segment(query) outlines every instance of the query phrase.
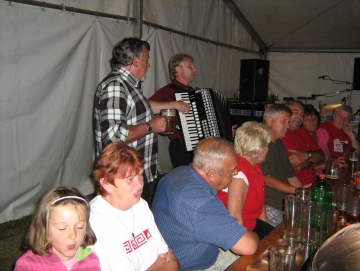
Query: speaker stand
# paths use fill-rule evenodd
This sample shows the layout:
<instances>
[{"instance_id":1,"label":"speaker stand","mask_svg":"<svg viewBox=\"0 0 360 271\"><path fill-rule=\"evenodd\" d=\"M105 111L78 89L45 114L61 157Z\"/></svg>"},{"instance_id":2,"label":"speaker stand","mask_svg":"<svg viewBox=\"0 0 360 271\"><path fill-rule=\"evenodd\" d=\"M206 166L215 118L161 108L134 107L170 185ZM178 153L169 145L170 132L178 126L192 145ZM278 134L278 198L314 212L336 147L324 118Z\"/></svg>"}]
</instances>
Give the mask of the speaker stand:
<instances>
[{"instance_id":1,"label":"speaker stand","mask_svg":"<svg viewBox=\"0 0 360 271\"><path fill-rule=\"evenodd\" d=\"M251 103L251 111L250 118L252 122L254 119L254 100L252 100Z\"/></svg>"}]
</instances>

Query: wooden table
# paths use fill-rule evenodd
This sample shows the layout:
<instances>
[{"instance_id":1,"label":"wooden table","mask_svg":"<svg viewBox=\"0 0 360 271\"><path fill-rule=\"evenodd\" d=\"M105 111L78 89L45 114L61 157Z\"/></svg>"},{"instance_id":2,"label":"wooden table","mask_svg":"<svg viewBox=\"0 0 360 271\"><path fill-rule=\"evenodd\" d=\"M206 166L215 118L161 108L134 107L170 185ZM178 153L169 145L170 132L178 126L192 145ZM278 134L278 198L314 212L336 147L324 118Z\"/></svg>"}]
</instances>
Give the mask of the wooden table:
<instances>
[{"instance_id":1,"label":"wooden table","mask_svg":"<svg viewBox=\"0 0 360 271\"><path fill-rule=\"evenodd\" d=\"M246 267L250 264L256 259L268 248L278 240L278 239L283 237L284 232L284 228L283 221L282 223L278 225L275 229L262 239L257 250L254 255L247 256L243 256L241 257L237 260L227 269L225 270L230 271L246 271Z\"/></svg>"}]
</instances>

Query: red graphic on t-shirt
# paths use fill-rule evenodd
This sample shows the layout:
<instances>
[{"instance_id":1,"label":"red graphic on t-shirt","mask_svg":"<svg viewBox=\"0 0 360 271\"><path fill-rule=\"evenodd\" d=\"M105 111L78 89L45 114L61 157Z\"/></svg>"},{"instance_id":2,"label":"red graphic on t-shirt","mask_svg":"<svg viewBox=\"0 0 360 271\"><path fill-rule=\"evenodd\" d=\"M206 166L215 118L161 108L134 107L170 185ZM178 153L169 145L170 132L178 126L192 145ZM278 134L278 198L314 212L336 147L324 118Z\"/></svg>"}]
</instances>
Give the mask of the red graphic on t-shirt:
<instances>
[{"instance_id":1,"label":"red graphic on t-shirt","mask_svg":"<svg viewBox=\"0 0 360 271\"><path fill-rule=\"evenodd\" d=\"M145 230L143 232L146 238L146 239L150 239L152 236L150 232L149 233L149 229Z\"/></svg>"},{"instance_id":2,"label":"red graphic on t-shirt","mask_svg":"<svg viewBox=\"0 0 360 271\"><path fill-rule=\"evenodd\" d=\"M138 246L136 239L135 241L135 238L134 238L130 240L131 242L131 244L134 250L138 249L139 248L139 244Z\"/></svg>"},{"instance_id":3,"label":"red graphic on t-shirt","mask_svg":"<svg viewBox=\"0 0 360 271\"><path fill-rule=\"evenodd\" d=\"M123 243L124 248L126 253L129 253L139 248L143 245L147 243L147 239L148 241L152 236L149 230L149 229L144 230L144 231L137 235L133 238Z\"/></svg>"},{"instance_id":4,"label":"red graphic on t-shirt","mask_svg":"<svg viewBox=\"0 0 360 271\"><path fill-rule=\"evenodd\" d=\"M130 253L132 250L132 248L129 240L125 242L124 241L123 245L125 249L126 254L127 253Z\"/></svg>"}]
</instances>

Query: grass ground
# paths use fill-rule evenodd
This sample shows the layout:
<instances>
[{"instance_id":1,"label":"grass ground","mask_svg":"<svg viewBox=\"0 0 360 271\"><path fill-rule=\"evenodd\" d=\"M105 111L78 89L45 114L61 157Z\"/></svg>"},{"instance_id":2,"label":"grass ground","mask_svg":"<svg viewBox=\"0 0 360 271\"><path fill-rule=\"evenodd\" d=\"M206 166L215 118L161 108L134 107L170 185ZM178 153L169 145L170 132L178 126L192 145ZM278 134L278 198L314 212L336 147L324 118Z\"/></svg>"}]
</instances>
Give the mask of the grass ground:
<instances>
[{"instance_id":1,"label":"grass ground","mask_svg":"<svg viewBox=\"0 0 360 271\"><path fill-rule=\"evenodd\" d=\"M0 224L0 271L9 271L13 269L15 261L25 252L20 248L23 246L23 242L28 228L31 220L31 216L27 216L20 219L11 221L4 223Z\"/></svg>"},{"instance_id":2,"label":"grass ground","mask_svg":"<svg viewBox=\"0 0 360 271\"><path fill-rule=\"evenodd\" d=\"M25 251L23 247L24 245L24 240L31 221L31 215L19 219L0 224L0 271L12 271L14 267L16 261ZM158 180L163 176L159 176L159 178L152 183L152 193L156 192L155 191ZM87 196L88 200L91 200L96 194L92 194Z\"/></svg>"}]
</instances>

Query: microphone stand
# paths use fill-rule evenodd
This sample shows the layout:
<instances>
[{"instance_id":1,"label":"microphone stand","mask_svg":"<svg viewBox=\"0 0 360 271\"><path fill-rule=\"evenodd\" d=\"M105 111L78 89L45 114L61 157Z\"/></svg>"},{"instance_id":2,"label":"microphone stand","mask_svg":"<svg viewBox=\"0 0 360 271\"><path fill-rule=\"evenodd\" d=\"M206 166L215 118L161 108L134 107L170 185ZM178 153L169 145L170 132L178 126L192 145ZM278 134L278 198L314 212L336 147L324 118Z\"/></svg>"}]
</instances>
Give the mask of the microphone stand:
<instances>
[{"instance_id":1,"label":"microphone stand","mask_svg":"<svg viewBox=\"0 0 360 271\"><path fill-rule=\"evenodd\" d=\"M314 98L323 96L327 97L327 95L334 95L329 97L331 97L335 96L343 92L353 91L350 89L344 89L344 90L327 93L319 94L313 94L310 96Z\"/></svg>"},{"instance_id":2,"label":"microphone stand","mask_svg":"<svg viewBox=\"0 0 360 271\"><path fill-rule=\"evenodd\" d=\"M326 95L334 94L334 96L335 96L343 92L347 92L347 96L345 99L345 103L342 99L342 103L347 105L351 106L351 97L349 100L349 92L353 91L352 84L353 86L353 83L348 81L335 80L331 79L328 75L323 75L325 76L319 76L318 79L327 80L328 80L334 83L335 84L344 84L348 85L348 88L341 91L338 91L330 93L321 94L317 95L313 94L312 97L316 97L325 96L326 98ZM331 95L330 97L332 97Z\"/></svg>"}]
</instances>

